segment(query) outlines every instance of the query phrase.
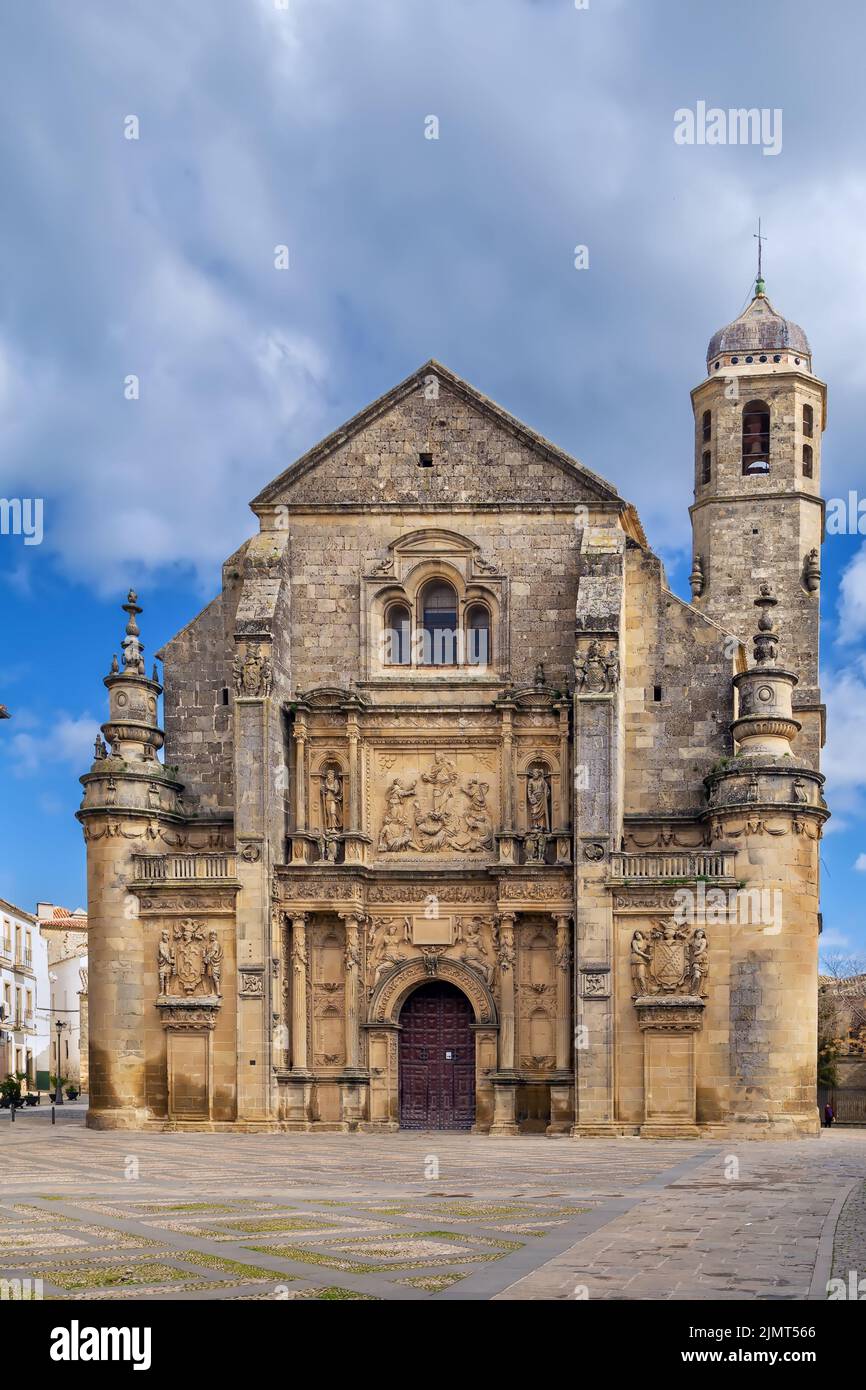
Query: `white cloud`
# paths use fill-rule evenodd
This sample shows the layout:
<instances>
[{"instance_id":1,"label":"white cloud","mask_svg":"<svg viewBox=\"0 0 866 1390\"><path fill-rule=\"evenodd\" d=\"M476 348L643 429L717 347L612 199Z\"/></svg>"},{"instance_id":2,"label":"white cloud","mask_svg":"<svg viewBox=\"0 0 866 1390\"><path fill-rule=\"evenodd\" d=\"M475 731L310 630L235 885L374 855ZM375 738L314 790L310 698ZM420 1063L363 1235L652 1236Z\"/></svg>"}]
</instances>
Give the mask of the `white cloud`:
<instances>
[{"instance_id":1,"label":"white cloud","mask_svg":"<svg viewBox=\"0 0 866 1390\"><path fill-rule=\"evenodd\" d=\"M837 636L837 642L849 643L862 637L866 631L866 543L855 554L842 573L839 584L839 616Z\"/></svg>"},{"instance_id":2,"label":"white cloud","mask_svg":"<svg viewBox=\"0 0 866 1390\"><path fill-rule=\"evenodd\" d=\"M866 853L860 853L858 856L854 864L854 870L861 872L866 872Z\"/></svg>"},{"instance_id":3,"label":"white cloud","mask_svg":"<svg viewBox=\"0 0 866 1390\"><path fill-rule=\"evenodd\" d=\"M821 765L828 778L827 795L832 810L857 814L863 808L863 794L866 789L866 656L859 656L853 665L827 674L824 679L824 692L828 713L828 737Z\"/></svg>"},{"instance_id":4,"label":"white cloud","mask_svg":"<svg viewBox=\"0 0 866 1390\"><path fill-rule=\"evenodd\" d=\"M101 722L86 714L74 717L61 712L38 727L30 717L25 723L35 732L15 732L8 742L7 755L10 761L12 775L22 778L33 776L59 763L81 773L88 769L92 761L92 749Z\"/></svg>"}]
</instances>

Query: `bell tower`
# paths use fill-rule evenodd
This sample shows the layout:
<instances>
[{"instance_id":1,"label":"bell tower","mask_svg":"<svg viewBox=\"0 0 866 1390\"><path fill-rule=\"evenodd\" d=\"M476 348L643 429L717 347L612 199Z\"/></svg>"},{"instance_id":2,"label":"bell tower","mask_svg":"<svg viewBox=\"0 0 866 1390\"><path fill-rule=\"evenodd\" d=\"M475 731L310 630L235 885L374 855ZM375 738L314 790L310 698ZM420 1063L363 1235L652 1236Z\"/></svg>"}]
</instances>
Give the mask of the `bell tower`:
<instances>
[{"instance_id":1,"label":"bell tower","mask_svg":"<svg viewBox=\"0 0 866 1390\"><path fill-rule=\"evenodd\" d=\"M821 437L826 421L826 386L813 374L811 349L804 330L784 317L770 304L760 269L753 297L743 313L709 340L706 379L691 392L695 422L694 503L691 508L693 554L690 581L693 605L743 641L751 629L754 591L766 582L773 586L786 632L785 664L798 674L795 713L804 726L798 743L801 754L816 769L824 732L818 673L820 562L824 508L821 496Z\"/></svg>"}]
</instances>

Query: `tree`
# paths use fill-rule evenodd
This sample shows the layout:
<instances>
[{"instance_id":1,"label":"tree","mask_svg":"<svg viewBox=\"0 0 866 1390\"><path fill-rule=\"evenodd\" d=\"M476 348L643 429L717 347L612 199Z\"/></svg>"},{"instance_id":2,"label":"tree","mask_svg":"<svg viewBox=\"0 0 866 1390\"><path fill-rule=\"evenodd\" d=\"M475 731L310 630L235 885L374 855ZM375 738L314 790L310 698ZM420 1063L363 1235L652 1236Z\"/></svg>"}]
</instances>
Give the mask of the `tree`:
<instances>
[{"instance_id":1,"label":"tree","mask_svg":"<svg viewBox=\"0 0 866 1390\"><path fill-rule=\"evenodd\" d=\"M838 1084L836 1063L849 1030L852 1006L855 1000L866 995L866 978L862 960L840 953L829 953L820 959L818 1002L818 1041L817 1068L819 1085L834 1087Z\"/></svg>"}]
</instances>

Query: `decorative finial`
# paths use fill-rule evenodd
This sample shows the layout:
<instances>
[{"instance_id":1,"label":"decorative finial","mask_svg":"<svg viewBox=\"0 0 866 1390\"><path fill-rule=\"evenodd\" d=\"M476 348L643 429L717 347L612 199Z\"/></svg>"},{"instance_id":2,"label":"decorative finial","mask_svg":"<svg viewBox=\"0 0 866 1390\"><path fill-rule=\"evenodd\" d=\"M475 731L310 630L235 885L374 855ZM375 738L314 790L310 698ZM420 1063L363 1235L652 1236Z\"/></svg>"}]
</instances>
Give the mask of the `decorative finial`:
<instances>
[{"instance_id":1,"label":"decorative finial","mask_svg":"<svg viewBox=\"0 0 866 1390\"><path fill-rule=\"evenodd\" d=\"M761 233L761 220L759 217L758 222L758 233L753 235L758 241L758 265L757 276L755 286L755 292L756 296L765 297L765 284L762 273L762 241L768 239Z\"/></svg>"},{"instance_id":2,"label":"decorative finial","mask_svg":"<svg viewBox=\"0 0 866 1390\"><path fill-rule=\"evenodd\" d=\"M761 666L776 660L779 642L779 638L775 628L773 609L777 606L778 602L769 583L763 582L759 589L759 595L754 601L760 612L760 616L757 624L758 630L753 639L756 665Z\"/></svg>"},{"instance_id":3,"label":"decorative finial","mask_svg":"<svg viewBox=\"0 0 866 1390\"><path fill-rule=\"evenodd\" d=\"M119 673L119 668L118 659L115 653L112 658L111 666L110 671L112 675Z\"/></svg>"},{"instance_id":4,"label":"decorative finial","mask_svg":"<svg viewBox=\"0 0 866 1390\"><path fill-rule=\"evenodd\" d=\"M122 642L124 670L125 674L144 675L143 645L139 641L140 631L135 617L143 611L137 600L137 593L130 588L126 604L122 605L122 609L128 614L128 621L126 627L126 635Z\"/></svg>"},{"instance_id":5,"label":"decorative finial","mask_svg":"<svg viewBox=\"0 0 866 1390\"><path fill-rule=\"evenodd\" d=\"M94 749L94 758L96 761L103 760L107 757L107 747L100 733L98 733L95 740Z\"/></svg>"},{"instance_id":6,"label":"decorative finial","mask_svg":"<svg viewBox=\"0 0 866 1390\"><path fill-rule=\"evenodd\" d=\"M689 576L689 582L691 589L693 599L700 597L704 591L705 583L705 579L702 559L700 555L695 555L692 571Z\"/></svg>"}]
</instances>

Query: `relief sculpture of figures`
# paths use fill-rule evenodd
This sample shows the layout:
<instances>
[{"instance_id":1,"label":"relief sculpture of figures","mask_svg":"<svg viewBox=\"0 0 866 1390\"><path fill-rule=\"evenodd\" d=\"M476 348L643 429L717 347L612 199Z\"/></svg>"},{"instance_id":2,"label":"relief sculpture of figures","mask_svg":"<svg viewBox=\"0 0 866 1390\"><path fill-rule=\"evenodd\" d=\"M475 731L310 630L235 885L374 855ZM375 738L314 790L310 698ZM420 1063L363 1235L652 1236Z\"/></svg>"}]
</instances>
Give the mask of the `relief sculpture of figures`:
<instances>
[{"instance_id":1,"label":"relief sculpture of figures","mask_svg":"<svg viewBox=\"0 0 866 1390\"><path fill-rule=\"evenodd\" d=\"M707 995L706 983L708 972L708 943L705 931L699 928L694 931L690 944L690 989L693 994L704 999Z\"/></svg>"},{"instance_id":2,"label":"relief sculpture of figures","mask_svg":"<svg viewBox=\"0 0 866 1390\"><path fill-rule=\"evenodd\" d=\"M213 930L209 933L208 944L203 955L206 976L209 976L213 986L212 993L217 996L221 996L221 983L223 952L218 940L217 932Z\"/></svg>"},{"instance_id":3,"label":"relief sculpture of figures","mask_svg":"<svg viewBox=\"0 0 866 1390\"><path fill-rule=\"evenodd\" d=\"M709 943L704 928L691 929L672 918L657 921L648 939L643 931L635 931L631 945L631 968L634 999L641 995L687 995L707 998L707 980L709 968Z\"/></svg>"},{"instance_id":4,"label":"relief sculpture of figures","mask_svg":"<svg viewBox=\"0 0 866 1390\"><path fill-rule=\"evenodd\" d=\"M374 952L375 966L372 990L378 985L382 976L394 967L402 963L406 956L399 944L399 929L396 920L391 919L385 922L381 938Z\"/></svg>"},{"instance_id":5,"label":"relief sculpture of figures","mask_svg":"<svg viewBox=\"0 0 866 1390\"><path fill-rule=\"evenodd\" d=\"M489 988L492 984L493 974L493 966L488 956L482 934L482 930L485 924L483 918L477 916L472 918L464 933L464 946L460 957L464 963L480 974Z\"/></svg>"},{"instance_id":6,"label":"relief sculpture of figures","mask_svg":"<svg viewBox=\"0 0 866 1390\"><path fill-rule=\"evenodd\" d=\"M647 939L641 931L635 931L631 940L630 961L633 991L632 997L636 998L647 993L647 968L651 960Z\"/></svg>"},{"instance_id":7,"label":"relief sculpture of figures","mask_svg":"<svg viewBox=\"0 0 866 1390\"><path fill-rule=\"evenodd\" d=\"M600 642L594 638L583 652L579 651L573 659L577 693L592 694L606 693L615 689L619 680L619 660L616 652L612 649L605 655Z\"/></svg>"},{"instance_id":8,"label":"relief sculpture of figures","mask_svg":"<svg viewBox=\"0 0 866 1390\"><path fill-rule=\"evenodd\" d=\"M491 820L488 812L486 798L490 785L476 776L471 776L461 790L463 795L467 797L469 804L463 816L463 823L466 834L452 838L449 842L452 847L459 850L477 851L483 849L492 849L493 845Z\"/></svg>"},{"instance_id":9,"label":"relief sculpture of figures","mask_svg":"<svg viewBox=\"0 0 866 1390\"><path fill-rule=\"evenodd\" d=\"M191 919L187 919L174 927L172 944L169 938L169 929L163 929L157 947L157 961L160 996L175 997L221 996L221 979L223 954L216 931L211 931L206 939L202 924Z\"/></svg>"},{"instance_id":10,"label":"relief sculpture of figures","mask_svg":"<svg viewBox=\"0 0 866 1390\"><path fill-rule=\"evenodd\" d=\"M395 853L409 848L427 854L449 849L459 852L477 853L494 850L494 828L487 800L491 785L473 772L458 789L468 804L460 815L455 792L460 779L454 759L437 751L430 767L420 773L420 781L430 788L426 807L416 795L417 776L406 786L399 777L392 780L385 795L386 807L379 834L378 847L380 853ZM411 800L411 825L404 802Z\"/></svg>"},{"instance_id":11,"label":"relief sculpture of figures","mask_svg":"<svg viewBox=\"0 0 866 1390\"><path fill-rule=\"evenodd\" d=\"M233 664L233 675L236 694L240 696L255 697L269 695L271 686L272 670L269 658L261 656L258 647L252 647L243 658L240 653L236 655Z\"/></svg>"},{"instance_id":12,"label":"relief sculpture of figures","mask_svg":"<svg viewBox=\"0 0 866 1390\"><path fill-rule=\"evenodd\" d=\"M412 837L412 828L406 823L404 801L415 796L416 781L412 782L408 787L404 787L399 778L394 778L386 795L386 812L380 832L378 846L379 852L393 852L401 850L408 845Z\"/></svg>"},{"instance_id":13,"label":"relief sculpture of figures","mask_svg":"<svg viewBox=\"0 0 866 1390\"><path fill-rule=\"evenodd\" d=\"M174 973L175 956L169 940L169 930L163 928L158 946L158 965L159 991L161 995L167 995L169 991L169 983Z\"/></svg>"}]
</instances>

